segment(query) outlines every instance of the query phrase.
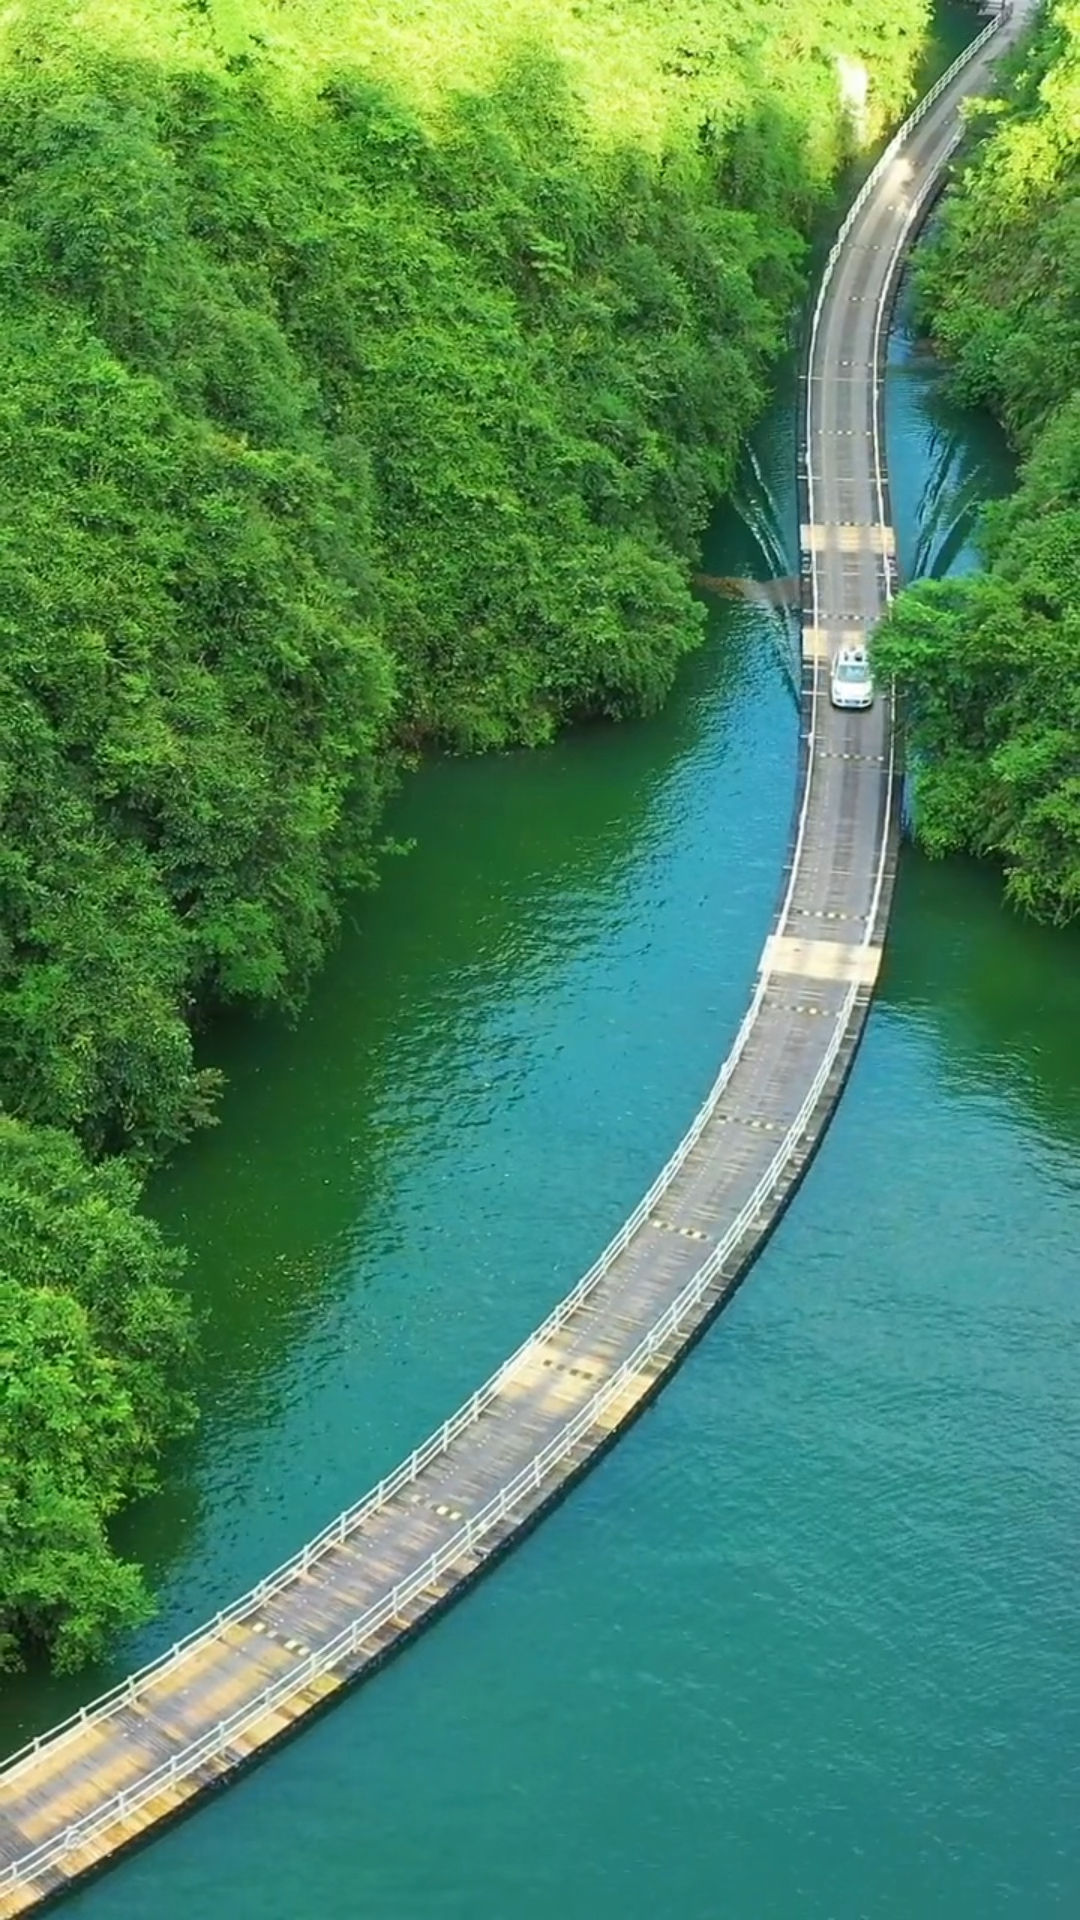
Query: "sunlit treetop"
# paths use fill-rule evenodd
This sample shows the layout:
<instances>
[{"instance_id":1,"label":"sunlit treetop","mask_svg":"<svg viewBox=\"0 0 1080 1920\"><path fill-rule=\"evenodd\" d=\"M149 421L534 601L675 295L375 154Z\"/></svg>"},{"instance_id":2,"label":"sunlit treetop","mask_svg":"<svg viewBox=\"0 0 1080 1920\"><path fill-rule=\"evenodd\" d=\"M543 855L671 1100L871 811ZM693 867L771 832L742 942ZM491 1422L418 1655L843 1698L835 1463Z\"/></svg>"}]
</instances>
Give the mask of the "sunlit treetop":
<instances>
[{"instance_id":1,"label":"sunlit treetop","mask_svg":"<svg viewBox=\"0 0 1080 1920\"><path fill-rule=\"evenodd\" d=\"M878 77L901 71L924 31L930 0L897 0L884 23L878 0L684 0L483 0L85 0L77 7L60 0L13 0L0 17L0 42L7 58L32 51L83 59L89 51L183 67L213 67L239 73L255 66L289 88L319 86L329 73L355 67L395 83L430 117L454 90L489 88L509 55L532 43L556 54L598 137L661 150L685 121L726 124L760 96L763 74L780 107L790 101L799 119L806 117L808 66L871 66ZM871 127L898 104L895 98L871 103Z\"/></svg>"}]
</instances>

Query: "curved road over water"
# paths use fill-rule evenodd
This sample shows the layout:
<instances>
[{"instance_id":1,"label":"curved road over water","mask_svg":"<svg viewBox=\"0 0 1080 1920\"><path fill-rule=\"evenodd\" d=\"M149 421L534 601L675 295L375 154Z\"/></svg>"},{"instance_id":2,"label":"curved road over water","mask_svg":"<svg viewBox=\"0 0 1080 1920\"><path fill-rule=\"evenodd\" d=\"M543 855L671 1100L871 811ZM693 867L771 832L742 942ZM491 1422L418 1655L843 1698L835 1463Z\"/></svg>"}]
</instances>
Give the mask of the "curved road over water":
<instances>
[{"instance_id":1,"label":"curved road over water","mask_svg":"<svg viewBox=\"0 0 1080 1920\"><path fill-rule=\"evenodd\" d=\"M983 82L987 63L1030 6L1019 5L1011 28L991 28L902 128L849 214L822 284L809 341L802 469L803 679L799 796L781 900L744 1023L708 1099L674 1156L604 1255L542 1327L415 1455L287 1565L156 1663L14 1757L0 1775L0 1920L56 1895L221 1782L402 1644L542 1514L642 1408L732 1292L796 1186L829 1120L858 1042L881 958L896 856L896 777L889 701L864 714L837 714L828 703L828 658L844 636L868 634L892 594L896 555L884 469L880 381L889 308L903 254L958 135L958 100Z\"/></svg>"}]
</instances>

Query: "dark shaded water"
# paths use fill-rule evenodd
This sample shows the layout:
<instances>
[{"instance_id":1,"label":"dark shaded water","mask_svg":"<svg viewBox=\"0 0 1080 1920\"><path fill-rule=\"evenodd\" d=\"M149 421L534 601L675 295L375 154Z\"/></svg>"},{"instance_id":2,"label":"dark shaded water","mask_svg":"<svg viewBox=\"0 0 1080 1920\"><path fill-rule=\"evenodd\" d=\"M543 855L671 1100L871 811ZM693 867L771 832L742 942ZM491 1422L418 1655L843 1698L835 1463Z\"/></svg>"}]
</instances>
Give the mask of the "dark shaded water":
<instances>
[{"instance_id":1,"label":"dark shaded water","mask_svg":"<svg viewBox=\"0 0 1080 1920\"><path fill-rule=\"evenodd\" d=\"M995 877L965 866L933 867L906 853L884 981L856 1073L818 1162L747 1287L654 1409L580 1490L500 1572L395 1666L238 1788L67 1906L85 1920L376 1916L376 1920L651 1919L836 1920L1047 1920L1080 1907L1077 1487L1080 1483L1080 941L1027 928L1000 910ZM163 1618L116 1661L151 1653L289 1552L441 1418L586 1266L678 1137L737 1025L774 898L792 795L795 723L779 612L727 602L664 716L649 724L570 737L546 753L428 768L403 794L393 826L418 846L353 913L339 952L297 1029L248 1024L223 1041L231 1083L222 1123L158 1185L156 1209L193 1247L193 1286L208 1315L204 1427L161 1498L129 1522L163 1592ZM935 369L898 337L890 385L890 462L907 568L966 565L972 503L1008 480L1008 461L990 428L946 405ZM709 571L776 571L793 544L791 392L757 436L740 507L715 528ZM9 1696L9 1739L86 1693L27 1683Z\"/></svg>"}]
</instances>

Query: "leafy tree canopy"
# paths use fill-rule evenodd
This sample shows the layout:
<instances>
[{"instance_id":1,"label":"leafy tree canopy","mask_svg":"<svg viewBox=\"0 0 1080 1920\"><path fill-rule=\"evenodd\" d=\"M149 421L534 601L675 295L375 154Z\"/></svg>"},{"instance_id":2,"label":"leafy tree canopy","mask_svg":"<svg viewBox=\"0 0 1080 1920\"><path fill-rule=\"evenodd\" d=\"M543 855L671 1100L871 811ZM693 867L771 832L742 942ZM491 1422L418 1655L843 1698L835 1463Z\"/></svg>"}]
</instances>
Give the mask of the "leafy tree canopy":
<instances>
[{"instance_id":1,"label":"leafy tree canopy","mask_svg":"<svg viewBox=\"0 0 1080 1920\"><path fill-rule=\"evenodd\" d=\"M90 1167L71 1136L0 1117L0 1665L12 1661L23 1641L51 1643L58 1666L72 1666L100 1651L106 1632L145 1616L149 1602L138 1569L117 1559L106 1537L105 1525L127 1497L152 1489L161 1446L191 1424L192 1406L179 1383L191 1347L190 1315L174 1284L182 1265L178 1255L166 1249L155 1226L135 1211L139 1185L129 1167L115 1160Z\"/></svg>"}]
</instances>

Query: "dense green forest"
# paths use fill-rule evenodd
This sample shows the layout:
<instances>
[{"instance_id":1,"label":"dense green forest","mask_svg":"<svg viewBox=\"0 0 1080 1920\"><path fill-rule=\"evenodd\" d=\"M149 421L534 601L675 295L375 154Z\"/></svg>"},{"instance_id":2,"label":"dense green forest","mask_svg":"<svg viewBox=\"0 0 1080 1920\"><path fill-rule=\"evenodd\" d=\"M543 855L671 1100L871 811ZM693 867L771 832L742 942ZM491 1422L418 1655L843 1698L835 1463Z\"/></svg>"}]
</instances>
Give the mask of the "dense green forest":
<instances>
[{"instance_id":1,"label":"dense green forest","mask_svg":"<svg viewBox=\"0 0 1080 1920\"><path fill-rule=\"evenodd\" d=\"M147 1606L139 1573L110 1553L105 1523L125 1499L152 1484L161 1447L193 1417L182 1385L192 1332L175 1282L180 1264L139 1209L139 1179L215 1110L216 1075L196 1062L192 1031L214 1005L293 1003L326 949L341 892L374 876L387 788L426 742L461 750L543 741L568 718L629 716L655 708L702 629L690 571L708 507L727 487L803 285L805 238L841 162L905 103L925 24L927 0L502 0L83 0L14 0L0 16L0 415L2 423L0 965L0 1660L40 1644L71 1665Z\"/></svg>"},{"instance_id":2,"label":"dense green forest","mask_svg":"<svg viewBox=\"0 0 1080 1920\"><path fill-rule=\"evenodd\" d=\"M1001 96L985 104L973 124L974 148L917 273L917 296L927 325L951 361L962 396L993 408L1024 457L1017 493L987 512L982 537L984 571L964 579L919 585L902 595L876 646L881 665L901 679L917 767L917 820L922 841L935 854L966 849L1003 865L1008 899L1041 918L1062 922L1080 914L1080 4L1057 0L1004 73Z\"/></svg>"}]
</instances>

